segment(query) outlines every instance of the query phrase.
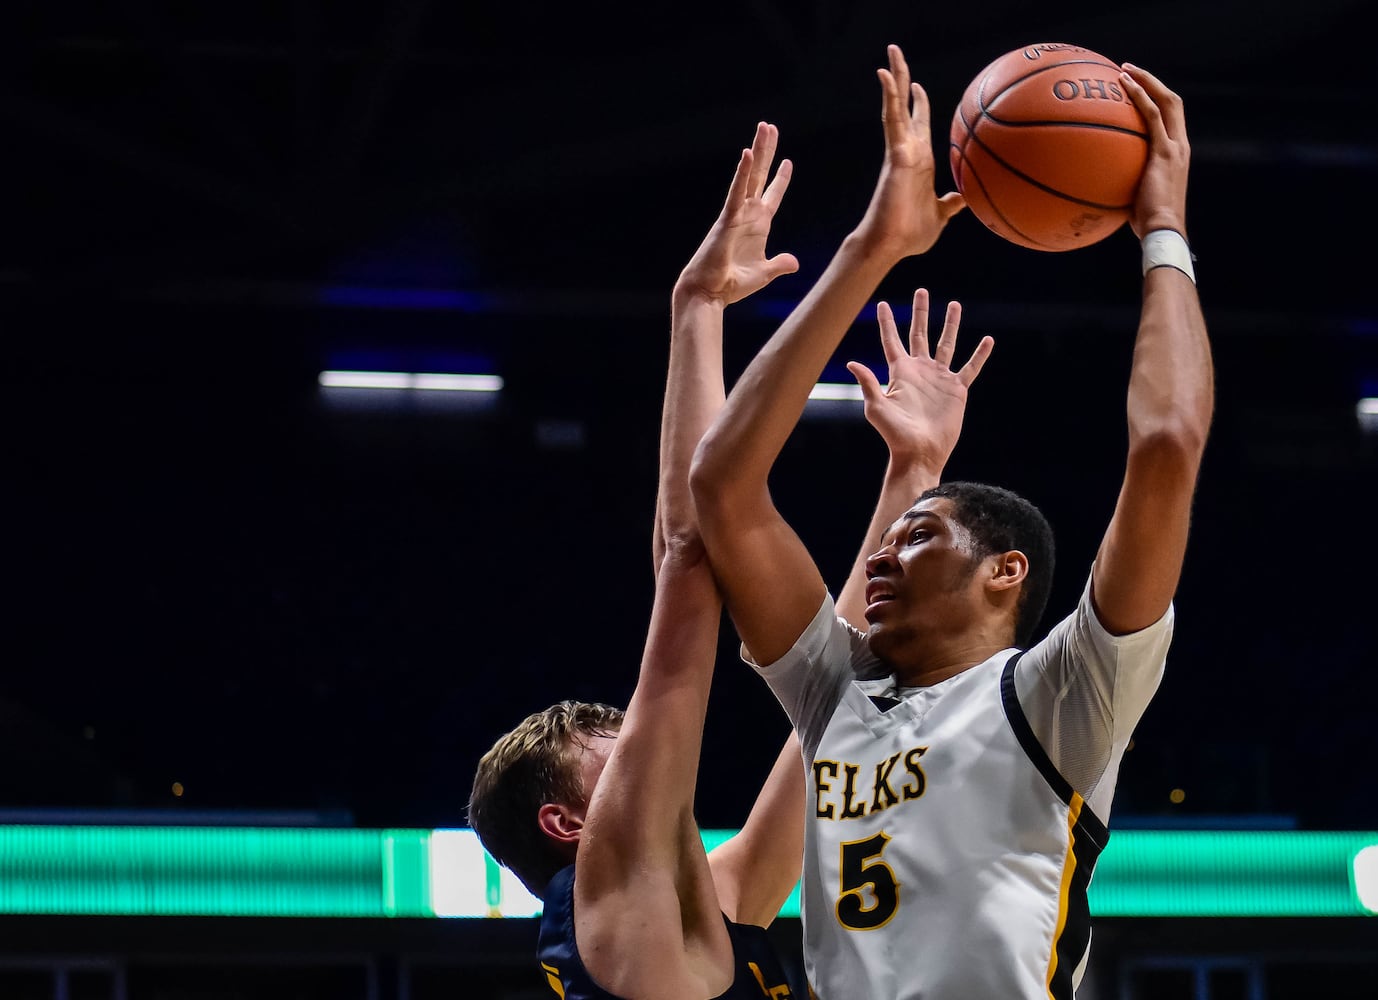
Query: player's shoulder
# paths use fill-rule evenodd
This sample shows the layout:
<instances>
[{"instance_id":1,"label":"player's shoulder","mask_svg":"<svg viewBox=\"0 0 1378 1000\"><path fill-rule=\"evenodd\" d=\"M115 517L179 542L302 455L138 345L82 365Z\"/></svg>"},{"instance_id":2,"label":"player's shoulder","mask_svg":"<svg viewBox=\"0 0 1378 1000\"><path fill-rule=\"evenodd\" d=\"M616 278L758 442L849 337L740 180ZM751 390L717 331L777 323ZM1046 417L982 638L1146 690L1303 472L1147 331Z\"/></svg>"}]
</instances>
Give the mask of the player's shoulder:
<instances>
[{"instance_id":1,"label":"player's shoulder","mask_svg":"<svg viewBox=\"0 0 1378 1000\"><path fill-rule=\"evenodd\" d=\"M873 680L888 677L891 671L876 656L870 648L868 632L857 627L833 611L831 618L831 631L827 644L828 655L839 660L845 659L853 678L860 680Z\"/></svg>"}]
</instances>

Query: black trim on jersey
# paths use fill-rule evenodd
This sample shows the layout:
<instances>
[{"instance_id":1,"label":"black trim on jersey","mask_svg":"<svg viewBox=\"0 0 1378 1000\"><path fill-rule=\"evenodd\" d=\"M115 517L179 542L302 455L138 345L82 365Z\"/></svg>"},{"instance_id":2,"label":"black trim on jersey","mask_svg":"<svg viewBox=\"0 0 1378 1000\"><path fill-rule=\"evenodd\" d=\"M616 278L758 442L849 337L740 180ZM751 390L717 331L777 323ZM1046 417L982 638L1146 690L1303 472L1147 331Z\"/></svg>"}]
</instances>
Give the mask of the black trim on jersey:
<instances>
[{"instance_id":1,"label":"black trim on jersey","mask_svg":"<svg viewBox=\"0 0 1378 1000\"><path fill-rule=\"evenodd\" d=\"M887 712L902 703L899 699L889 696L879 695L869 695L869 699L878 710L883 713Z\"/></svg>"},{"instance_id":2,"label":"black trim on jersey","mask_svg":"<svg viewBox=\"0 0 1378 1000\"><path fill-rule=\"evenodd\" d=\"M1073 975L1088 951L1091 934L1091 918L1088 899L1088 889L1094 869L1102 850L1103 840L1097 840L1094 832L1087 830L1081 819L1088 818L1100 825L1083 805L1078 822L1072 828L1073 871L1067 893L1067 913L1063 929L1055 945L1057 965L1048 990L1055 1000L1073 1000Z\"/></svg>"},{"instance_id":3,"label":"black trim on jersey","mask_svg":"<svg viewBox=\"0 0 1378 1000\"><path fill-rule=\"evenodd\" d=\"M1057 769L1038 740L1018 700L1014 678L1015 665L1024 654L1023 649L1009 658L1004 667L1001 678L1001 701L1009 724L1026 755L1064 803L1070 804L1075 791L1071 785ZM1106 826L1083 801L1078 824L1097 843L1097 852L1108 840L1109 832Z\"/></svg>"},{"instance_id":4,"label":"black trim on jersey","mask_svg":"<svg viewBox=\"0 0 1378 1000\"><path fill-rule=\"evenodd\" d=\"M1087 892L1096 864L1109 836L1107 828L1083 800L1071 833L1072 874L1066 897L1067 912L1062 931L1055 943L1056 968L1048 989L1053 1000L1073 1000L1073 977L1090 945L1091 919ZM1018 699L1014 679L1015 665L1024 653L1020 651L1011 657L1004 666L1001 679L1001 699L1008 722L1023 750L1057 795L1070 806L1076 792L1056 768L1035 735Z\"/></svg>"}]
</instances>

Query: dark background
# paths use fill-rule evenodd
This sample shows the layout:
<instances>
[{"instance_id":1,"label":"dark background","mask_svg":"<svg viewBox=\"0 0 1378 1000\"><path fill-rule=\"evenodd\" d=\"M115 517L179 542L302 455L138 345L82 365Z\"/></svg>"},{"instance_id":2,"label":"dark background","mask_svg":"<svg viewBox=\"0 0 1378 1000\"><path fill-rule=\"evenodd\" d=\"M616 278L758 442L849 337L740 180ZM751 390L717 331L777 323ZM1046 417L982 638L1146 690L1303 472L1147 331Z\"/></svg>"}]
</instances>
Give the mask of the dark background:
<instances>
[{"instance_id":1,"label":"dark background","mask_svg":"<svg viewBox=\"0 0 1378 1000\"><path fill-rule=\"evenodd\" d=\"M1168 673L1123 768L1116 818L1291 817L1308 828L1378 828L1372 785L1378 593L1372 564L1378 437L1360 432L1355 401L1378 392L1378 311L1372 297L1377 68L1358 2L1037 4L752 3L667 6L289 2L208 6L125 0L8 9L2 34L0 280L5 448L3 807L303 811L370 825L458 826L478 755L522 716L563 696L624 702L634 680L651 599L649 539L671 283L717 213L738 153L760 119L776 122L796 171L771 243L800 256L802 271L728 312L730 376L741 369L865 209L882 155L876 69L897 41L932 99L943 189L947 122L969 79L996 55L1033 42L1068 41L1153 69L1184 97L1194 155L1188 222L1218 369L1218 413L1203 472ZM1060 535L1059 574L1046 624L1074 603L1116 496L1124 451L1124 392L1139 292L1139 249L1127 228L1080 252L1044 255L1002 242L964 213L930 254L897 267L879 296L906 305L916 283L964 303L963 356L984 332L997 337L948 475L1007 484L1042 505ZM883 446L860 419L805 420L779 464L774 492L836 588L856 551L884 462ZM766 688L740 664L728 628L706 735L699 815L705 826L738 826L787 726ZM508 386L495 406L480 411L420 400L345 406L318 392L316 374L327 367L499 372ZM838 356L878 363L873 319L865 315Z\"/></svg>"}]
</instances>

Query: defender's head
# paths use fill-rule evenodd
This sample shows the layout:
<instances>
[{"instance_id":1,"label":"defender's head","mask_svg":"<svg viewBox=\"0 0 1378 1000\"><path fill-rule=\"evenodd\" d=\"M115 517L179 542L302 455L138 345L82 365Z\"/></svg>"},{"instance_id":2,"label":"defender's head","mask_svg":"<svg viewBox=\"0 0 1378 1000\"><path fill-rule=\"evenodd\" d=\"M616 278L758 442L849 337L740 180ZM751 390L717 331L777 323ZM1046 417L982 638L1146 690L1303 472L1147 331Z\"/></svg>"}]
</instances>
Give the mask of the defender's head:
<instances>
[{"instance_id":1,"label":"defender's head","mask_svg":"<svg viewBox=\"0 0 1378 1000\"><path fill-rule=\"evenodd\" d=\"M468 820L483 846L501 864L510 869L532 893L540 897L553 875L573 861L588 803L623 720L622 710L604 704L563 701L530 716L501 738L479 761L468 804Z\"/></svg>"}]
</instances>

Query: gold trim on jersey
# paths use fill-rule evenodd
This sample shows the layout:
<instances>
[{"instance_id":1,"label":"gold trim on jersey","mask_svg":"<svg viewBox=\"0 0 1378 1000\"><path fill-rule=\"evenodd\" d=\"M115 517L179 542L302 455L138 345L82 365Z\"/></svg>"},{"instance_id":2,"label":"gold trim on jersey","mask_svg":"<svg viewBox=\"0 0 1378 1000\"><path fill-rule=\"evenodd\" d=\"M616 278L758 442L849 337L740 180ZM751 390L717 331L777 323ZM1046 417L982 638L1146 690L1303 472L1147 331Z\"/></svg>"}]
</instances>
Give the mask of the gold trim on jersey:
<instances>
[{"instance_id":1,"label":"gold trim on jersey","mask_svg":"<svg viewBox=\"0 0 1378 1000\"><path fill-rule=\"evenodd\" d=\"M558 968L542 962L540 967L546 972L548 983L559 999L564 1000L565 994Z\"/></svg>"},{"instance_id":2,"label":"gold trim on jersey","mask_svg":"<svg viewBox=\"0 0 1378 1000\"><path fill-rule=\"evenodd\" d=\"M1048 968L1046 983L1050 1000L1055 1000L1052 988L1053 981L1058 969L1058 946L1065 931L1068 918L1071 888L1077 865L1076 846L1077 826L1084 801L1081 795L1074 791L1070 800L1067 821L1068 828L1067 851L1063 866L1061 883L1059 893L1059 904L1057 920L1052 938L1052 947Z\"/></svg>"}]
</instances>

